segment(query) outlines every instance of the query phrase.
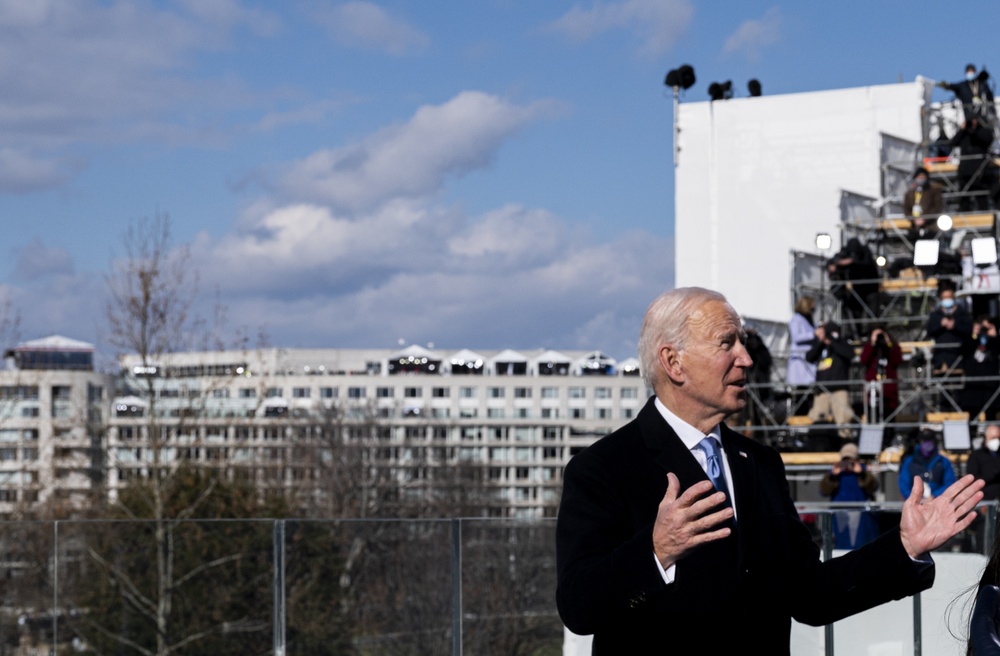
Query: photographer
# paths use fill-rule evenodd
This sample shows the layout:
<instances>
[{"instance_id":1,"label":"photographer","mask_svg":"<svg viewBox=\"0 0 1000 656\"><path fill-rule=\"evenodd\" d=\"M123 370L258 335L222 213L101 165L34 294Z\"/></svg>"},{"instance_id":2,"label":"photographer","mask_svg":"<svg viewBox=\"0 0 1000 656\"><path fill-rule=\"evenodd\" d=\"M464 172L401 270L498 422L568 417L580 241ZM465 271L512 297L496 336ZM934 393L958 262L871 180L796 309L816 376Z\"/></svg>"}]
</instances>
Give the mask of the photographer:
<instances>
[{"instance_id":1,"label":"photographer","mask_svg":"<svg viewBox=\"0 0 1000 656\"><path fill-rule=\"evenodd\" d=\"M855 337L862 333L860 323L868 312L873 316L878 316L879 272L870 249L857 238L851 238L840 251L827 262L827 270L833 295L841 301L845 317L849 323L845 327L846 332Z\"/></svg>"},{"instance_id":2,"label":"photographer","mask_svg":"<svg viewBox=\"0 0 1000 656\"><path fill-rule=\"evenodd\" d=\"M967 342L963 353L962 366L966 376L965 386L958 398L960 408L972 417L978 416L981 412L985 413L987 420L993 420L1000 407L1000 403L996 398L992 398L998 387L997 377L1000 373L1000 341L995 320L990 317L983 315L976 318L972 326L971 339Z\"/></svg>"},{"instance_id":3,"label":"photographer","mask_svg":"<svg viewBox=\"0 0 1000 656\"><path fill-rule=\"evenodd\" d=\"M939 304L930 314L925 328L926 334L935 342L932 354L932 368L934 373L940 375L957 364L961 359L971 335L971 320L963 302L956 299L954 284L943 280L939 285Z\"/></svg>"},{"instance_id":4,"label":"photographer","mask_svg":"<svg viewBox=\"0 0 1000 656\"><path fill-rule=\"evenodd\" d=\"M865 369L864 378L866 382L866 410L869 422L881 423L883 417L891 415L899 406L898 383L898 368L903 359L901 347L883 327L876 327L864 343L860 357L860 362Z\"/></svg>"},{"instance_id":5,"label":"photographer","mask_svg":"<svg viewBox=\"0 0 1000 656\"><path fill-rule=\"evenodd\" d=\"M961 102L966 123L979 116L990 120L993 115L993 103L994 99L992 91L988 85L989 75L985 68L977 74L976 66L970 63L966 66L964 79L955 83L950 83L943 81L939 82L938 86L953 92L957 100Z\"/></svg>"},{"instance_id":6,"label":"photographer","mask_svg":"<svg viewBox=\"0 0 1000 656\"><path fill-rule=\"evenodd\" d=\"M817 367L816 381L819 387L807 416L815 423L832 419L837 426L840 438L844 440L850 439L853 435L850 425L854 416L849 400L848 390L851 362L854 356L853 348L841 334L839 325L831 321L817 328L812 346L805 356L808 362L816 363Z\"/></svg>"},{"instance_id":7,"label":"photographer","mask_svg":"<svg viewBox=\"0 0 1000 656\"><path fill-rule=\"evenodd\" d=\"M847 443L840 449L841 460L821 480L819 486L820 493L829 498L833 502L860 502L872 500L878 485L877 479L858 458L858 447L853 443ZM833 525L836 549L853 549L863 545L878 536L880 532L877 523L868 511L844 509L833 512Z\"/></svg>"}]
</instances>

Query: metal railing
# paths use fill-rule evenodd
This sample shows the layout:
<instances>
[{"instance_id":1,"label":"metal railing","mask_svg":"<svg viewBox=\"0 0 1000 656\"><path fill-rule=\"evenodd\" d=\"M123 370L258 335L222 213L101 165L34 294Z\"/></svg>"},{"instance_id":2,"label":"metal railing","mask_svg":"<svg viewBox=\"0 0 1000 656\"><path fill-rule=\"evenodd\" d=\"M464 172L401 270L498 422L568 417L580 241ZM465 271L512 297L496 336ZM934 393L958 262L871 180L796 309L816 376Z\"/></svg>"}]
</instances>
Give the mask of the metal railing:
<instances>
[{"instance_id":1,"label":"metal railing","mask_svg":"<svg viewBox=\"0 0 1000 656\"><path fill-rule=\"evenodd\" d=\"M245 520L5 522L0 540L0 654L273 654L277 656L332 654L451 654L504 655L561 653L565 631L555 609L555 520L518 521L478 519L408 520L341 520L259 519ZM846 513L863 513L882 531L898 523L899 504L808 504L798 508L826 557L839 546ZM993 546L996 505L983 505L983 520L944 549L986 554ZM831 627L824 632L825 654L853 647L859 636L844 636ZM921 654L920 598L916 598L911 640L916 654Z\"/></svg>"}]
</instances>

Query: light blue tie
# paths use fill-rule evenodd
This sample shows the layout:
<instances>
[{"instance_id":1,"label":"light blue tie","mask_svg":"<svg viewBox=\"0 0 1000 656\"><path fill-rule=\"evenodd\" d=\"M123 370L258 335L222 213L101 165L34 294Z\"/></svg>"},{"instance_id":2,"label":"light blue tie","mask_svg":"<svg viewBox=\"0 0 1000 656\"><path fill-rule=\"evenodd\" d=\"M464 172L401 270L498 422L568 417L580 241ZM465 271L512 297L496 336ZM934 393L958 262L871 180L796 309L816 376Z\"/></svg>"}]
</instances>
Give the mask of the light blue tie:
<instances>
[{"instance_id":1,"label":"light blue tie","mask_svg":"<svg viewBox=\"0 0 1000 656\"><path fill-rule=\"evenodd\" d=\"M722 460L718 441L713 437L709 436L701 440L697 446L705 455L707 464L706 471L711 481L717 490L726 494L726 503L731 505L731 501Z\"/></svg>"}]
</instances>

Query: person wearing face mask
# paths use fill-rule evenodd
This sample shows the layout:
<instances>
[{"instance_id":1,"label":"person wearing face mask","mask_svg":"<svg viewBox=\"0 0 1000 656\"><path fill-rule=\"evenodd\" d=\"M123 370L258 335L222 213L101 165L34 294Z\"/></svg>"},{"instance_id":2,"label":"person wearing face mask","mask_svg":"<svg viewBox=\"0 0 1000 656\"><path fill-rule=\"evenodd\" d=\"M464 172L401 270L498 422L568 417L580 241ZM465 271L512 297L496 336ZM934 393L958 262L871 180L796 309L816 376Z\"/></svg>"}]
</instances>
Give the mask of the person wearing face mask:
<instances>
[{"instance_id":1,"label":"person wearing face mask","mask_svg":"<svg viewBox=\"0 0 1000 656\"><path fill-rule=\"evenodd\" d=\"M994 420L1000 407L1000 395L996 394L1000 372L1000 339L995 321L990 317L983 315L976 318L972 325L971 339L967 343L964 351L961 365L966 377L965 386L958 398L960 408L972 417L976 417L983 412L988 420Z\"/></svg>"},{"instance_id":2,"label":"person wearing face mask","mask_svg":"<svg viewBox=\"0 0 1000 656\"><path fill-rule=\"evenodd\" d=\"M939 306L931 312L925 327L926 335L934 341L931 365L934 373L943 373L957 364L961 359L963 350L971 337L972 323L968 312L963 304L956 300L954 285L942 283L939 288Z\"/></svg>"},{"instance_id":3,"label":"person wearing face mask","mask_svg":"<svg viewBox=\"0 0 1000 656\"><path fill-rule=\"evenodd\" d=\"M915 478L921 478L923 482L924 498L937 497L952 483L956 480L956 475L950 460L939 452L937 446L937 434L931 430L924 430L919 433L917 443L912 452L903 460L899 473L899 485L900 491L904 498L908 497L913 488Z\"/></svg>"},{"instance_id":4,"label":"person wearing face mask","mask_svg":"<svg viewBox=\"0 0 1000 656\"><path fill-rule=\"evenodd\" d=\"M840 450L840 462L832 467L819 483L820 494L829 498L831 502L845 502L854 503L872 500L878 487L878 480L859 459L859 450L855 443L847 443ZM844 508L833 511L833 527L836 549L855 549L875 539L880 533L877 522L871 512L852 508Z\"/></svg>"},{"instance_id":5,"label":"person wearing face mask","mask_svg":"<svg viewBox=\"0 0 1000 656\"><path fill-rule=\"evenodd\" d=\"M927 169L920 167L914 172L911 183L904 196L903 203L904 214L911 219L911 226L907 236L911 244L920 239L933 238L937 232L935 220L944 210L942 190L940 186L931 182Z\"/></svg>"},{"instance_id":6,"label":"person wearing face mask","mask_svg":"<svg viewBox=\"0 0 1000 656\"><path fill-rule=\"evenodd\" d=\"M811 349L804 355L807 362L815 363L817 368L816 380L819 387L807 416L815 423L828 422L832 419L838 428L838 435L843 440L849 440L854 436L850 426L854 417L848 394L851 363L854 357L854 350L841 333L840 325L830 320L816 329Z\"/></svg>"},{"instance_id":7,"label":"person wearing face mask","mask_svg":"<svg viewBox=\"0 0 1000 656\"><path fill-rule=\"evenodd\" d=\"M984 70L978 73L975 64L966 65L964 79L958 82L952 83L941 81L937 85L952 92L962 104L966 122L977 116L989 117L993 115L993 104L994 98L993 93L988 84L989 74Z\"/></svg>"},{"instance_id":8,"label":"person wearing face mask","mask_svg":"<svg viewBox=\"0 0 1000 656\"><path fill-rule=\"evenodd\" d=\"M985 481L984 494L984 501L1000 500L1000 447L1000 425L992 424L986 427L983 443L981 447L972 451L967 462L967 473Z\"/></svg>"},{"instance_id":9,"label":"person wearing face mask","mask_svg":"<svg viewBox=\"0 0 1000 656\"><path fill-rule=\"evenodd\" d=\"M982 445L970 452L966 467L966 472L985 482L983 501L995 501L1000 500L1000 425L992 424L986 427ZM977 508L979 515L968 530L976 541L973 550L983 552L982 546L985 545L987 517L987 506Z\"/></svg>"}]
</instances>

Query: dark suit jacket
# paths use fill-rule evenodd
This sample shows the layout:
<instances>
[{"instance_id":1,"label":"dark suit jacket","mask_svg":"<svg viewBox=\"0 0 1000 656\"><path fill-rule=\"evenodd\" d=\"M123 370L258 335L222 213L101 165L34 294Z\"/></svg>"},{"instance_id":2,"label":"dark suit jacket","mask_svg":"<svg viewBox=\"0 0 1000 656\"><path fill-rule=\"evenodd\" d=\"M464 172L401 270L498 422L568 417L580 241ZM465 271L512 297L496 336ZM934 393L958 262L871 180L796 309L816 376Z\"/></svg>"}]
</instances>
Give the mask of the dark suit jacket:
<instances>
[{"instance_id":1,"label":"dark suit jacket","mask_svg":"<svg viewBox=\"0 0 1000 656\"><path fill-rule=\"evenodd\" d=\"M576 455L567 465L557 528L557 605L564 624L577 634L594 634L593 654L720 654L741 653L788 654L791 618L813 625L823 625L890 600L899 599L929 587L933 582L933 566L914 563L904 551L896 530L860 549L822 564L808 529L801 523L788 492L783 464L777 453L722 426L722 441L732 473L738 523L733 536L705 545L677 563L675 582L665 585L653 559L652 526L667 485L666 472L676 473L683 490L707 476L658 411L651 398L635 420Z\"/></svg>"}]
</instances>

